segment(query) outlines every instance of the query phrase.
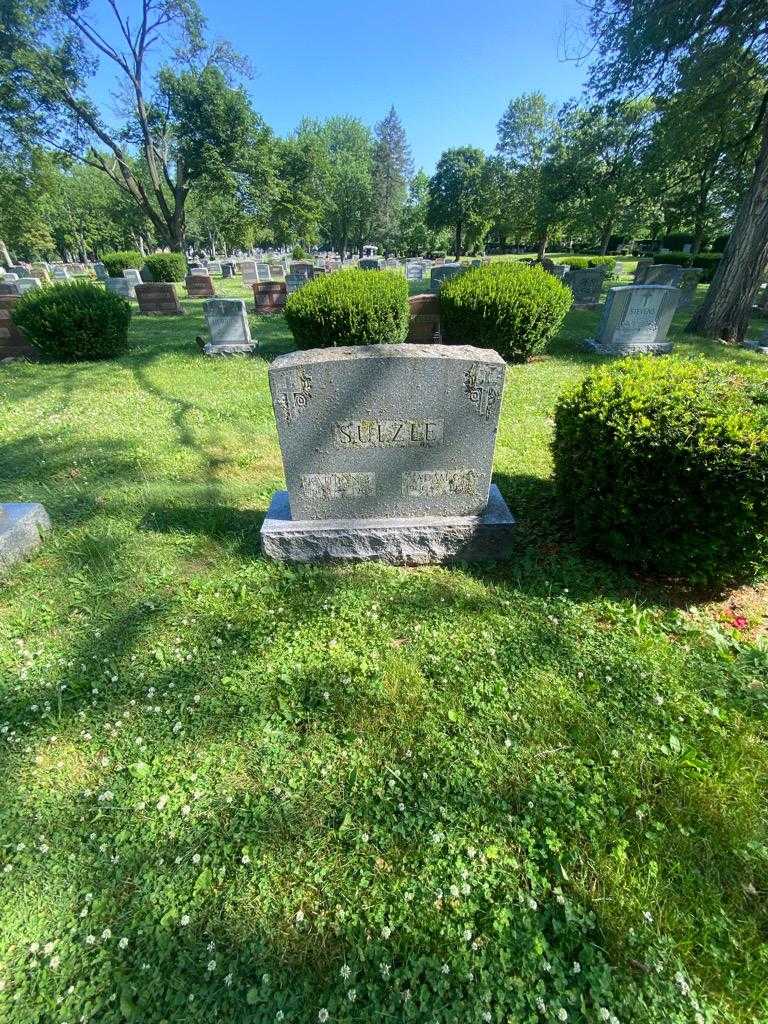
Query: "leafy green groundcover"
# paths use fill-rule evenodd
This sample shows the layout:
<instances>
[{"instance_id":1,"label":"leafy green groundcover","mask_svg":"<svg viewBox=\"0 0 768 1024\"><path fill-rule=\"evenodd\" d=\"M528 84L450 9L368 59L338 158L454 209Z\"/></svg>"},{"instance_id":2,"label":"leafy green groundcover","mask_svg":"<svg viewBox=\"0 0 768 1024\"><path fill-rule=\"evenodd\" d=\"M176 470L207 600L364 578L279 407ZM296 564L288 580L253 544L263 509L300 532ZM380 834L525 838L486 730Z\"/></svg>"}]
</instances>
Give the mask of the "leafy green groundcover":
<instances>
[{"instance_id":1,"label":"leafy green groundcover","mask_svg":"<svg viewBox=\"0 0 768 1024\"><path fill-rule=\"evenodd\" d=\"M762 1019L766 983L765 933L768 653L735 623L715 620L690 597L679 605L629 576L577 554L554 521L549 444L555 398L586 369L575 342L594 333L595 314L572 313L553 357L508 371L495 475L520 521L519 556L507 567L405 570L386 567L289 569L258 558L258 525L282 472L267 383L268 360L291 343L282 317L252 319L265 358L212 364L191 350L202 325L201 302L184 301L185 317L133 320L130 355L108 363L2 367L0 493L45 500L56 527L34 559L13 569L0 591L0 1019L14 1024L271 1022L380 1021L669 1024L751 1024ZM721 348L696 342L714 360Z\"/></svg>"}]
</instances>

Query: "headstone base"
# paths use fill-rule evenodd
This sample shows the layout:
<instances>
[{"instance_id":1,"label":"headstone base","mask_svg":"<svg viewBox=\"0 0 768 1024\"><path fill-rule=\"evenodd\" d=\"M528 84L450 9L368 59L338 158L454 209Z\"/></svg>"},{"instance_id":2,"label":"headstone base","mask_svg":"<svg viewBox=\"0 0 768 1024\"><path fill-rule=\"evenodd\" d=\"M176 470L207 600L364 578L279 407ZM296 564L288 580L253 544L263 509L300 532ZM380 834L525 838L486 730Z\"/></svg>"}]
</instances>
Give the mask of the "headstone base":
<instances>
[{"instance_id":1,"label":"headstone base","mask_svg":"<svg viewBox=\"0 0 768 1024\"><path fill-rule=\"evenodd\" d=\"M744 339L743 347L764 355L768 355L768 343L766 343L764 339L754 341Z\"/></svg>"},{"instance_id":2,"label":"headstone base","mask_svg":"<svg viewBox=\"0 0 768 1024\"><path fill-rule=\"evenodd\" d=\"M22 559L41 543L41 532L50 529L51 523L48 514L40 503L10 503L0 505L0 574L14 563Z\"/></svg>"},{"instance_id":3,"label":"headstone base","mask_svg":"<svg viewBox=\"0 0 768 1024\"><path fill-rule=\"evenodd\" d=\"M302 520L292 520L287 491L279 491L274 494L261 530L262 550L265 556L276 561L310 563L356 561L377 561L397 565L415 565L469 561L501 561L511 557L515 520L496 485L491 484L487 508L482 515L444 517Z\"/></svg>"},{"instance_id":4,"label":"headstone base","mask_svg":"<svg viewBox=\"0 0 768 1024\"><path fill-rule=\"evenodd\" d=\"M215 357L224 357L238 355L251 355L255 353L257 349L257 343L220 343L216 344L209 342L203 346L203 352L206 356Z\"/></svg>"},{"instance_id":5,"label":"headstone base","mask_svg":"<svg viewBox=\"0 0 768 1024\"><path fill-rule=\"evenodd\" d=\"M601 345L594 339L590 339L584 342L584 348L599 355L621 357L636 355L663 355L670 354L673 350L673 342L662 342L642 344L634 344L623 350Z\"/></svg>"}]
</instances>

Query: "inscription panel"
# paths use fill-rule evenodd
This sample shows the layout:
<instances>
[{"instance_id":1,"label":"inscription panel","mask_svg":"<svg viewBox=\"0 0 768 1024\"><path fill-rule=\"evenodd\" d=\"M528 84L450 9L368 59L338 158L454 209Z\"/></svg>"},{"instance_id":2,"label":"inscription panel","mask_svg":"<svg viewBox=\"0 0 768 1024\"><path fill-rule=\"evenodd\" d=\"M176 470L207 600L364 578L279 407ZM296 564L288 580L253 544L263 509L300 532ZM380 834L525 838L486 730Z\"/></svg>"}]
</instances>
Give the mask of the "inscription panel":
<instances>
[{"instance_id":1,"label":"inscription panel","mask_svg":"<svg viewBox=\"0 0 768 1024\"><path fill-rule=\"evenodd\" d=\"M477 475L473 470L464 468L448 470L424 470L412 471L404 473L402 479L402 490L404 496L412 498L435 498L450 495L473 495L477 493Z\"/></svg>"},{"instance_id":2,"label":"inscription panel","mask_svg":"<svg viewBox=\"0 0 768 1024\"><path fill-rule=\"evenodd\" d=\"M303 474L300 479L303 492L310 497L318 497L334 499L341 498L350 498L371 497L375 496L375 473L362 473Z\"/></svg>"},{"instance_id":3,"label":"inscription panel","mask_svg":"<svg viewBox=\"0 0 768 1024\"><path fill-rule=\"evenodd\" d=\"M334 443L340 447L405 447L409 446L428 447L442 443L444 427L443 419L421 419L405 420L381 419L379 420L359 420L337 421L334 425Z\"/></svg>"}]
</instances>

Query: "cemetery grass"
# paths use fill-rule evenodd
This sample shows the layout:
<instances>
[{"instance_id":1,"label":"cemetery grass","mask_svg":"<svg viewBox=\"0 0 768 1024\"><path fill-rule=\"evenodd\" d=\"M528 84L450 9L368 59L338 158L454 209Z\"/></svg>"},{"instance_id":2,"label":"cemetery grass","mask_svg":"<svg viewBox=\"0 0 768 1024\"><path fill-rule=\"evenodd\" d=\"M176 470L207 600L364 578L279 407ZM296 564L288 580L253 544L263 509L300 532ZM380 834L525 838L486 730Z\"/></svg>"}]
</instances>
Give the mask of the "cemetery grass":
<instances>
[{"instance_id":1,"label":"cemetery grass","mask_svg":"<svg viewBox=\"0 0 768 1024\"><path fill-rule=\"evenodd\" d=\"M0 495L45 503L56 526L42 549L0 583L0 1020L50 1022L372 1021L479 1022L765 1022L768 996L766 799L768 675L765 589L706 596L633 576L574 551L553 512L549 443L555 397L598 359L578 351L597 315L574 311L544 357L509 371L494 476L520 522L517 555L507 566L410 569L375 566L295 568L267 563L258 556L258 526L282 472L267 383L268 360L292 347L282 318L251 320L262 354L252 361L204 361L193 348L202 327L201 303L184 301L184 318L134 318L131 355L99 365L17 364L0 368ZM757 357L680 336L682 353L757 363Z\"/></svg>"}]
</instances>

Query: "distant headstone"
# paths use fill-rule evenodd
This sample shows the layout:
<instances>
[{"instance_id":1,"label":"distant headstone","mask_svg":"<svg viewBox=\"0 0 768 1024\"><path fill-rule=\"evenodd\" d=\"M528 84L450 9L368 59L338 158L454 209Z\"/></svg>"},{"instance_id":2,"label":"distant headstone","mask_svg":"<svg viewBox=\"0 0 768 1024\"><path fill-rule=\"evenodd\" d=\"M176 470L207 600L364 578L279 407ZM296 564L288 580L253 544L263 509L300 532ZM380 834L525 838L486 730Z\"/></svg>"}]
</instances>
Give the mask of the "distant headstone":
<instances>
[{"instance_id":1,"label":"distant headstone","mask_svg":"<svg viewBox=\"0 0 768 1024\"><path fill-rule=\"evenodd\" d=\"M51 528L51 521L44 507L38 503L9 503L0 505L0 575L4 574L13 564L24 558L41 544L42 534Z\"/></svg>"},{"instance_id":2,"label":"distant headstone","mask_svg":"<svg viewBox=\"0 0 768 1024\"><path fill-rule=\"evenodd\" d=\"M44 284L50 283L50 275L46 267L40 266L38 267L32 267L29 272L29 275L41 280Z\"/></svg>"},{"instance_id":3,"label":"distant headstone","mask_svg":"<svg viewBox=\"0 0 768 1024\"><path fill-rule=\"evenodd\" d=\"M653 258L640 258L637 262L633 282L636 285L645 283L646 272L654 263Z\"/></svg>"},{"instance_id":4,"label":"distant headstone","mask_svg":"<svg viewBox=\"0 0 768 1024\"><path fill-rule=\"evenodd\" d=\"M106 289L128 300L136 298L134 287L130 281L123 277L109 277L104 281Z\"/></svg>"},{"instance_id":5,"label":"distant headstone","mask_svg":"<svg viewBox=\"0 0 768 1024\"><path fill-rule=\"evenodd\" d=\"M189 269L189 276L197 276L210 277L210 271L208 267L200 266L196 266Z\"/></svg>"},{"instance_id":6,"label":"distant headstone","mask_svg":"<svg viewBox=\"0 0 768 1024\"><path fill-rule=\"evenodd\" d=\"M8 358L25 358L33 361L39 359L39 352L31 343L13 320L13 309L19 298L19 294L4 294L0 291L0 360Z\"/></svg>"},{"instance_id":7,"label":"distant headstone","mask_svg":"<svg viewBox=\"0 0 768 1024\"><path fill-rule=\"evenodd\" d=\"M259 282L264 282L271 281L271 272L270 265L266 262L258 262L256 266L257 273Z\"/></svg>"},{"instance_id":8,"label":"distant headstone","mask_svg":"<svg viewBox=\"0 0 768 1024\"><path fill-rule=\"evenodd\" d=\"M203 348L205 354L211 356L226 356L240 354L252 354L255 348L251 335L246 310L245 300L240 299L213 298L204 302L203 307L206 323L211 339Z\"/></svg>"},{"instance_id":9,"label":"distant headstone","mask_svg":"<svg viewBox=\"0 0 768 1024\"><path fill-rule=\"evenodd\" d=\"M153 282L155 283L143 283L135 285L135 296L138 302L140 314L148 315L182 315L183 311L173 284L169 283Z\"/></svg>"},{"instance_id":10,"label":"distant headstone","mask_svg":"<svg viewBox=\"0 0 768 1024\"><path fill-rule=\"evenodd\" d=\"M0 296L19 296L21 293L18 280L12 281L2 280L0 283Z\"/></svg>"},{"instance_id":11,"label":"distant headstone","mask_svg":"<svg viewBox=\"0 0 768 1024\"><path fill-rule=\"evenodd\" d=\"M685 268L677 284L672 286L679 288L681 295L679 309L690 308L696 295L697 288L703 275L703 268Z\"/></svg>"},{"instance_id":12,"label":"distant headstone","mask_svg":"<svg viewBox=\"0 0 768 1024\"><path fill-rule=\"evenodd\" d=\"M586 306L597 305L600 301L604 282L607 275L607 267L603 265L598 267L588 268L572 268L564 281L574 294L574 301L576 305Z\"/></svg>"},{"instance_id":13,"label":"distant headstone","mask_svg":"<svg viewBox=\"0 0 768 1024\"><path fill-rule=\"evenodd\" d=\"M208 271L212 274L222 275L222 262L215 260L213 260L208 262Z\"/></svg>"},{"instance_id":14,"label":"distant headstone","mask_svg":"<svg viewBox=\"0 0 768 1024\"><path fill-rule=\"evenodd\" d=\"M8 268L8 272L16 274L17 277L22 278L29 276L29 272L26 266L22 265L12 265Z\"/></svg>"},{"instance_id":15,"label":"distant headstone","mask_svg":"<svg viewBox=\"0 0 768 1024\"><path fill-rule=\"evenodd\" d=\"M288 273L294 276L302 276L309 280L314 276L315 270L314 264L306 261L295 261L290 263L288 270Z\"/></svg>"},{"instance_id":16,"label":"distant headstone","mask_svg":"<svg viewBox=\"0 0 768 1024\"><path fill-rule=\"evenodd\" d=\"M281 262L270 262L269 264L270 276L273 281L278 280L284 280L286 273L285 265Z\"/></svg>"},{"instance_id":17,"label":"distant headstone","mask_svg":"<svg viewBox=\"0 0 768 1024\"><path fill-rule=\"evenodd\" d=\"M142 284L142 279L140 271L138 269L130 268L126 268L123 272L123 277L131 283L134 287L137 285Z\"/></svg>"},{"instance_id":18,"label":"distant headstone","mask_svg":"<svg viewBox=\"0 0 768 1024\"><path fill-rule=\"evenodd\" d=\"M376 257L363 257L358 262L359 269L368 271L369 270L379 270L383 268L383 261Z\"/></svg>"},{"instance_id":19,"label":"distant headstone","mask_svg":"<svg viewBox=\"0 0 768 1024\"><path fill-rule=\"evenodd\" d=\"M268 372L288 491L275 494L261 532L264 554L285 561L377 560L401 564L508 558L513 520L498 490L491 486L491 469L506 367L497 352L465 346L403 344L344 347L297 352L274 360Z\"/></svg>"},{"instance_id":20,"label":"distant headstone","mask_svg":"<svg viewBox=\"0 0 768 1024\"><path fill-rule=\"evenodd\" d=\"M3 281L7 283L16 283L19 279L18 273L12 272L7 272L2 278Z\"/></svg>"},{"instance_id":21,"label":"distant headstone","mask_svg":"<svg viewBox=\"0 0 768 1024\"><path fill-rule=\"evenodd\" d=\"M408 281L423 281L424 269L422 263L406 263L406 277Z\"/></svg>"},{"instance_id":22,"label":"distant headstone","mask_svg":"<svg viewBox=\"0 0 768 1024\"><path fill-rule=\"evenodd\" d=\"M247 286L250 286L259 280L257 269L256 261L252 260L242 260L240 266L243 284Z\"/></svg>"},{"instance_id":23,"label":"distant headstone","mask_svg":"<svg viewBox=\"0 0 768 1024\"><path fill-rule=\"evenodd\" d=\"M230 261L222 262L221 267L222 277L226 279L231 278L235 276L236 268L235 264Z\"/></svg>"},{"instance_id":24,"label":"distant headstone","mask_svg":"<svg viewBox=\"0 0 768 1024\"><path fill-rule=\"evenodd\" d=\"M29 277L20 277L16 284L19 294L23 294L29 291L42 288L42 282L36 278L31 276Z\"/></svg>"},{"instance_id":25,"label":"distant headstone","mask_svg":"<svg viewBox=\"0 0 768 1024\"><path fill-rule=\"evenodd\" d=\"M461 273L464 269L460 263L436 265L432 268L430 278L430 289L433 294L439 293L440 288L445 281Z\"/></svg>"},{"instance_id":26,"label":"distant headstone","mask_svg":"<svg viewBox=\"0 0 768 1024\"><path fill-rule=\"evenodd\" d=\"M441 340L440 312L439 297L433 294L413 295L409 300L409 327L407 342L415 344L439 344Z\"/></svg>"},{"instance_id":27,"label":"distant headstone","mask_svg":"<svg viewBox=\"0 0 768 1024\"><path fill-rule=\"evenodd\" d=\"M202 298L206 299L215 297L215 291L212 280L207 272L204 275L199 273L193 273L186 276L185 281L185 285L187 292L189 298Z\"/></svg>"},{"instance_id":28,"label":"distant headstone","mask_svg":"<svg viewBox=\"0 0 768 1024\"><path fill-rule=\"evenodd\" d=\"M546 271L559 280L563 280L568 275L570 268L567 264L558 264L551 261L551 265L543 267Z\"/></svg>"},{"instance_id":29,"label":"distant headstone","mask_svg":"<svg viewBox=\"0 0 768 1024\"><path fill-rule=\"evenodd\" d=\"M667 264L654 264L646 269L643 284L652 285L663 285L671 287L677 287L681 280L685 269L681 265Z\"/></svg>"},{"instance_id":30,"label":"distant headstone","mask_svg":"<svg viewBox=\"0 0 768 1024\"><path fill-rule=\"evenodd\" d=\"M680 299L680 291L673 287L654 285L614 287L609 290L596 337L588 346L601 354L612 355L626 355L643 353L656 354L665 354L672 351L672 343L667 340L667 334Z\"/></svg>"},{"instance_id":31,"label":"distant headstone","mask_svg":"<svg viewBox=\"0 0 768 1024\"><path fill-rule=\"evenodd\" d=\"M287 296L287 286L285 281L267 281L253 284L255 313L267 315L281 312L284 307Z\"/></svg>"},{"instance_id":32,"label":"distant headstone","mask_svg":"<svg viewBox=\"0 0 768 1024\"><path fill-rule=\"evenodd\" d=\"M65 281L70 279L70 274L66 267L62 266L53 266L51 272L52 279L58 281Z\"/></svg>"},{"instance_id":33,"label":"distant headstone","mask_svg":"<svg viewBox=\"0 0 768 1024\"><path fill-rule=\"evenodd\" d=\"M105 281L109 276L108 271L106 265L102 262L96 262L94 265L94 270L98 281Z\"/></svg>"},{"instance_id":34,"label":"distant headstone","mask_svg":"<svg viewBox=\"0 0 768 1024\"><path fill-rule=\"evenodd\" d=\"M309 278L303 275L296 275L289 273L285 279L285 283L287 294L289 295L296 291L308 282Z\"/></svg>"}]
</instances>

